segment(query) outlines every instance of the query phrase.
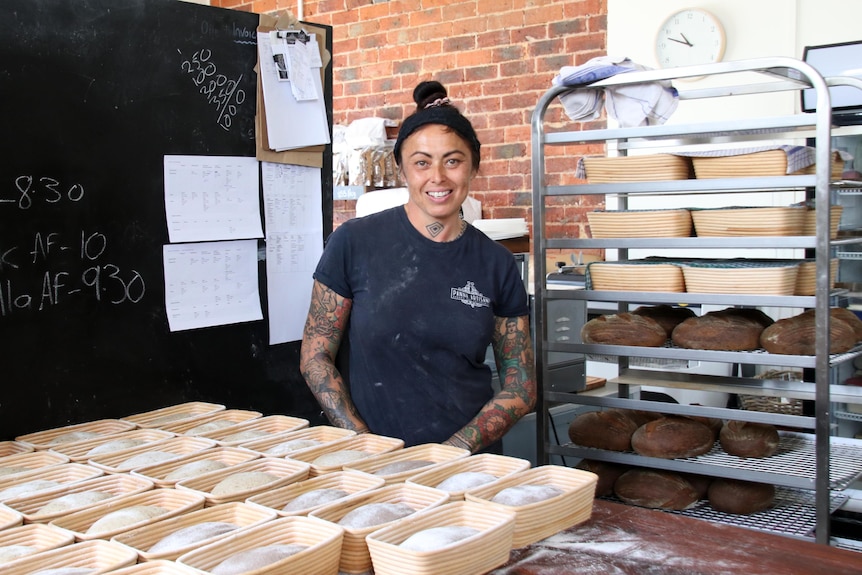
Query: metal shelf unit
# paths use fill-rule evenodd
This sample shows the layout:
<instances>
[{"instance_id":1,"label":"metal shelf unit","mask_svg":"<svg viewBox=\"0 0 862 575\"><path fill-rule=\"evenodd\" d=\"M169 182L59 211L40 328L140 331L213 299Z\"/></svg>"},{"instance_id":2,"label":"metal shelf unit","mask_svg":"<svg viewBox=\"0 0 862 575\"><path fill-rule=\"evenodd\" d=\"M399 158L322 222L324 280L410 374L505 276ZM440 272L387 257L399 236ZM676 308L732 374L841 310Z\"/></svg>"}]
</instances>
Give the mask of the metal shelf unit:
<instances>
[{"instance_id":1,"label":"metal shelf unit","mask_svg":"<svg viewBox=\"0 0 862 575\"><path fill-rule=\"evenodd\" d=\"M782 488L809 490L813 504L816 542L829 544L830 515L836 498L832 491L846 485L846 475L862 472L861 449L842 445L840 451L831 437L831 391L830 369L861 354L862 348L841 355L829 355L829 309L835 293L829 288L829 263L837 247L848 240L830 241L830 202L833 193L859 184L830 181L832 120L828 86L856 82L852 79L823 79L809 64L790 58L766 58L700 66L620 74L584 87L555 86L541 97L532 115L533 258L537 377L539 384L537 411L537 449L540 464L552 454L575 456L723 477L770 482ZM815 356L787 356L756 352L729 352L681 349L672 346L655 348L551 342L547 338L548 302L559 299L616 302L621 312L634 302L707 304L815 308ZM615 248L624 260L628 249L801 248L816 259L816 287L814 297L723 294L632 292L548 289L546 258L549 249ZM628 198L636 195L720 194L803 190L817 204L815 236L773 237L593 239L546 238L548 199L563 196L614 195L624 210ZM547 409L562 403L626 408L771 423L814 431L804 442L806 471L801 475L785 467L772 467L769 457L741 468L727 458L712 454L686 460L671 460L549 443ZM817 91L818 111L787 116L689 124L571 131L545 132L545 113L564 92L716 74L740 82L734 85L680 92L680 99L720 98L813 88ZM750 145L779 138L810 139L816 144L816 169L814 175L803 175L548 186L545 181L545 159L548 146L600 143L624 156L631 150L654 152L704 149L717 142ZM656 372L631 369L629 359L634 357L803 368L813 375L813 382L797 384L797 389L741 378L707 378L661 371L662 384L692 389L736 392L741 388L761 395L786 396L790 392L814 401L813 417L643 401L630 398L630 386L647 382ZM551 391L545 384L548 353L560 351L617 357L620 372L618 397L603 398ZM840 461L844 476L829 478L833 460ZM855 401L854 391L834 390L846 400ZM793 467L804 465L791 457Z\"/></svg>"}]
</instances>

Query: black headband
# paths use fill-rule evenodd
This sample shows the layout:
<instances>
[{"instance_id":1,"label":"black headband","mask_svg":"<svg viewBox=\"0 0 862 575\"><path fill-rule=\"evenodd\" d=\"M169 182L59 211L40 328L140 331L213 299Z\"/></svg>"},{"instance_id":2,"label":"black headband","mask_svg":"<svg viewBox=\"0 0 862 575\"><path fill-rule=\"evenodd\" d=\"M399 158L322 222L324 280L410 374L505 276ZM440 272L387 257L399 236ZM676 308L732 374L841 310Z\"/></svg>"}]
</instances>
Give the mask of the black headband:
<instances>
[{"instance_id":1,"label":"black headband","mask_svg":"<svg viewBox=\"0 0 862 575\"><path fill-rule=\"evenodd\" d=\"M401 148L405 140L418 129L426 125L433 124L444 125L455 131L470 147L473 155L472 162L474 168L478 168L480 156L480 144L472 125L468 119L462 115L458 109L447 103L436 105L432 104L426 108L417 111L405 119L401 127L393 150L396 163L401 166Z\"/></svg>"}]
</instances>

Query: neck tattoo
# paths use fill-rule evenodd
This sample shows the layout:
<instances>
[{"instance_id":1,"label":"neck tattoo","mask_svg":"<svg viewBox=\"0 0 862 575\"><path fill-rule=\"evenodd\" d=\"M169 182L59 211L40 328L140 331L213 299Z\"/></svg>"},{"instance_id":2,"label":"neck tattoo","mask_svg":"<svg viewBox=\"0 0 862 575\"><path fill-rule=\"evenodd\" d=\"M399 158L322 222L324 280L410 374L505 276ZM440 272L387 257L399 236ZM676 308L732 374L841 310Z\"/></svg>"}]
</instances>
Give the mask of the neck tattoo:
<instances>
[{"instance_id":1,"label":"neck tattoo","mask_svg":"<svg viewBox=\"0 0 862 575\"><path fill-rule=\"evenodd\" d=\"M435 221L425 227L431 237L434 238L440 234L446 229L444 225L439 222ZM464 220L459 220L459 224L460 228L457 236L447 241L453 241L459 238L463 235L465 231L468 223Z\"/></svg>"}]
</instances>

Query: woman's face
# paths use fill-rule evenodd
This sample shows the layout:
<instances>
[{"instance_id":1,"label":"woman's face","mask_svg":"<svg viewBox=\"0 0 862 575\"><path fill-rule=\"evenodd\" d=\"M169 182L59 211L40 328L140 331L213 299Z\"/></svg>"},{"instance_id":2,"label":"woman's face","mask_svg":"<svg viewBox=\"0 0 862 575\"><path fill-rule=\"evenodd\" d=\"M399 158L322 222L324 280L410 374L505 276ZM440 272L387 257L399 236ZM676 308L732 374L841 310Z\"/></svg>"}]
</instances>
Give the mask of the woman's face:
<instances>
[{"instance_id":1,"label":"woman's face","mask_svg":"<svg viewBox=\"0 0 862 575\"><path fill-rule=\"evenodd\" d=\"M429 124L418 129L403 142L401 152L401 170L409 192L410 202L414 204L432 220L445 220L459 214L460 207L468 195L470 182L475 174L472 164L471 151L466 142L454 131L445 126L437 124Z\"/></svg>"}]
</instances>

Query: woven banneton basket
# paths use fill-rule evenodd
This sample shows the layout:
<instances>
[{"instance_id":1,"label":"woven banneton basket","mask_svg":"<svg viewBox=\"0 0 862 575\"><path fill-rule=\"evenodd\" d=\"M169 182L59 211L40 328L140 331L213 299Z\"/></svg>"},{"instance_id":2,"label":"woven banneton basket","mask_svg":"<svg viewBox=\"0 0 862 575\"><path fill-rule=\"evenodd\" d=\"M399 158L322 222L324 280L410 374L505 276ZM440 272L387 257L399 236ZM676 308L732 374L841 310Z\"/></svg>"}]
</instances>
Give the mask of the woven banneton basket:
<instances>
[{"instance_id":1,"label":"woven banneton basket","mask_svg":"<svg viewBox=\"0 0 862 575\"><path fill-rule=\"evenodd\" d=\"M401 439L366 433L347 437L324 445L290 453L286 458L307 463L311 466L310 475L312 477L343 470L344 465L321 465L313 462L322 455L340 451L349 450L361 451L367 453L369 457L374 455L391 452L403 448L404 443Z\"/></svg>"},{"instance_id":2,"label":"woven banneton basket","mask_svg":"<svg viewBox=\"0 0 862 575\"><path fill-rule=\"evenodd\" d=\"M120 445L116 442L126 441L141 442L138 446L124 447L102 453L116 453L174 437L174 433L153 429L134 429L129 431L66 445L62 444L53 447L47 451L66 455L71 461L84 462L91 458L91 451L103 446Z\"/></svg>"},{"instance_id":3,"label":"woven banneton basket","mask_svg":"<svg viewBox=\"0 0 862 575\"><path fill-rule=\"evenodd\" d=\"M741 409L755 411L793 415L803 415L803 403L801 399L772 396L766 396L739 394L738 397ZM756 376L757 379L769 379L787 381L802 381L802 372L793 370L769 370Z\"/></svg>"},{"instance_id":4,"label":"woven banneton basket","mask_svg":"<svg viewBox=\"0 0 862 575\"><path fill-rule=\"evenodd\" d=\"M354 431L332 426L323 425L305 428L295 431L276 434L268 437L241 443L239 447L255 451L267 456L283 456L287 453L272 454L271 450L284 443L296 440L310 440L320 442L318 446L357 435Z\"/></svg>"},{"instance_id":5,"label":"woven banneton basket","mask_svg":"<svg viewBox=\"0 0 862 575\"><path fill-rule=\"evenodd\" d=\"M514 548L528 545L590 519L598 475L587 471L558 465L544 465L512 474L493 484L468 490L465 495L466 501L515 512L515 524L512 542ZM519 485L551 485L563 491L563 493L549 499L519 506L509 506L491 501L503 489Z\"/></svg>"},{"instance_id":6,"label":"woven banneton basket","mask_svg":"<svg viewBox=\"0 0 862 575\"><path fill-rule=\"evenodd\" d=\"M230 447L217 447L206 449L175 460L131 470L130 475L145 478L153 482L158 488L173 487L178 481L167 478L169 475L187 465L202 461L213 461L220 462L229 467L259 458L260 454L253 451Z\"/></svg>"},{"instance_id":7,"label":"woven banneton basket","mask_svg":"<svg viewBox=\"0 0 862 575\"><path fill-rule=\"evenodd\" d=\"M83 510L60 517L50 522L49 525L73 532L78 542L96 539L109 539L117 534L203 508L205 501L204 497L196 493L171 489L156 489L139 493L122 496ZM165 512L153 517L111 530L88 532L89 528L100 519L110 513L130 508L136 506L155 506L163 508Z\"/></svg>"},{"instance_id":8,"label":"woven banneton basket","mask_svg":"<svg viewBox=\"0 0 862 575\"><path fill-rule=\"evenodd\" d=\"M0 506L0 530L6 529L22 525L23 523L23 517L20 513L8 508Z\"/></svg>"},{"instance_id":9,"label":"woven banneton basket","mask_svg":"<svg viewBox=\"0 0 862 575\"><path fill-rule=\"evenodd\" d=\"M687 292L692 293L762 294L767 295L793 295L796 289L799 265L795 264L770 265L744 262L722 263L709 264L681 264Z\"/></svg>"},{"instance_id":10,"label":"woven banneton basket","mask_svg":"<svg viewBox=\"0 0 862 575\"><path fill-rule=\"evenodd\" d=\"M779 176L787 176L787 151L777 149L727 156L703 157L693 157L692 162L696 179ZM837 179L842 175L844 163L837 151L833 156L831 167L831 177ZM813 164L789 175L802 175L815 173L816 165Z\"/></svg>"},{"instance_id":11,"label":"woven banneton basket","mask_svg":"<svg viewBox=\"0 0 862 575\"><path fill-rule=\"evenodd\" d=\"M309 516L321 519L336 524L348 513L364 505L383 503L408 505L416 510L416 514L422 513L448 503L448 496L446 492L423 486L397 483L359 494L320 507L310 512ZM345 573L363 573L371 570L372 562L366 539L369 534L390 525L408 519L406 518L362 528L341 526L344 530L344 535L339 570Z\"/></svg>"},{"instance_id":12,"label":"woven banneton basket","mask_svg":"<svg viewBox=\"0 0 862 575\"><path fill-rule=\"evenodd\" d=\"M223 469L178 482L175 486L176 489L196 493L206 498L206 506L210 506L233 501L244 501L248 498L264 491L275 489L295 482L302 481L308 477L310 467L307 463L278 458L261 457ZM275 478L270 482L225 494L214 494L210 492L224 480L233 475L249 472L260 472L269 474Z\"/></svg>"},{"instance_id":13,"label":"woven banneton basket","mask_svg":"<svg viewBox=\"0 0 862 575\"><path fill-rule=\"evenodd\" d=\"M139 427L146 428L157 428L161 426L178 421L202 417L218 411L227 409L225 405L205 402L186 402L149 411L131 415L122 418L122 420L130 422Z\"/></svg>"},{"instance_id":14,"label":"woven banneton basket","mask_svg":"<svg viewBox=\"0 0 862 575\"><path fill-rule=\"evenodd\" d=\"M0 441L0 457L4 457L21 453L33 452L36 448L32 445L17 441L8 440L6 441Z\"/></svg>"},{"instance_id":15,"label":"woven banneton basket","mask_svg":"<svg viewBox=\"0 0 862 575\"><path fill-rule=\"evenodd\" d=\"M103 475L89 479L65 485L63 487L11 499L4 502L6 506L22 514L27 523L47 523L59 517L89 508L119 497L148 491L154 488L152 481L123 474ZM51 513L49 508L47 513L40 512L44 507L53 501L70 494L96 492L112 494L113 498L107 498L95 503L82 505L62 512Z\"/></svg>"},{"instance_id":16,"label":"woven banneton basket","mask_svg":"<svg viewBox=\"0 0 862 575\"><path fill-rule=\"evenodd\" d=\"M207 434L217 430L221 430L262 417L262 413L257 411L234 409L225 409L211 414L187 420L182 420L161 425L158 428L178 435L199 436L206 437Z\"/></svg>"},{"instance_id":17,"label":"woven banneton basket","mask_svg":"<svg viewBox=\"0 0 862 575\"><path fill-rule=\"evenodd\" d=\"M468 472L478 472L493 475L500 479L516 472L528 469L531 465L529 460L514 457L488 453L482 453L435 467L407 479L408 484L420 485L439 489L439 484L445 480L457 474ZM447 491L450 496L450 501L464 500L465 489L456 491Z\"/></svg>"},{"instance_id":18,"label":"woven banneton basket","mask_svg":"<svg viewBox=\"0 0 862 575\"><path fill-rule=\"evenodd\" d=\"M354 462L349 463L344 466L344 470L353 470L378 476L383 478L387 484L404 482L409 478L438 465L465 458L470 456L469 450L452 446L433 443L417 445L370 457ZM403 462L422 462L423 467L398 472L384 473L386 466Z\"/></svg>"},{"instance_id":19,"label":"woven banneton basket","mask_svg":"<svg viewBox=\"0 0 862 575\"><path fill-rule=\"evenodd\" d=\"M691 211L696 235L700 237L781 236L797 236L804 227L808 209L803 206L781 206L777 207L736 207L705 209L695 209Z\"/></svg>"},{"instance_id":20,"label":"woven banneton basket","mask_svg":"<svg viewBox=\"0 0 862 575\"><path fill-rule=\"evenodd\" d=\"M135 425L128 422L116 419L103 419L95 421L70 425L23 435L15 438L16 441L31 444L36 450L49 449L63 443L69 443L91 439L98 436L106 436L134 429Z\"/></svg>"},{"instance_id":21,"label":"woven banneton basket","mask_svg":"<svg viewBox=\"0 0 862 575\"><path fill-rule=\"evenodd\" d=\"M345 498L357 494L380 488L385 484L385 479L354 471L338 471L297 482L277 489L269 490L248 498L247 503L264 507L275 511L279 516L306 515L323 505L318 505L302 509L286 511L284 507L298 497L313 490L326 489L336 489L346 492Z\"/></svg>"},{"instance_id":22,"label":"woven banneton basket","mask_svg":"<svg viewBox=\"0 0 862 575\"><path fill-rule=\"evenodd\" d=\"M33 496L40 492L56 489L64 485L70 485L77 482L103 475L103 471L84 464L68 463L14 475L4 479L0 479L0 501L4 501L19 497L24 493L6 494L7 490L14 487L20 487L25 484L33 484L34 489L26 491L27 495ZM34 482L49 482L54 484L38 484L45 487L37 487Z\"/></svg>"},{"instance_id":23,"label":"woven banneton basket","mask_svg":"<svg viewBox=\"0 0 862 575\"><path fill-rule=\"evenodd\" d=\"M42 524L35 523L23 525L6 529L0 531L0 548L11 546L22 546L30 549L27 555L44 552L74 543L74 536L70 533ZM0 564L5 569L11 562L5 562Z\"/></svg>"},{"instance_id":24,"label":"woven banneton basket","mask_svg":"<svg viewBox=\"0 0 862 575\"><path fill-rule=\"evenodd\" d=\"M66 456L61 454L43 450L7 456L0 460L0 477L4 478L8 478L20 473L25 473L31 471L68 463L71 460Z\"/></svg>"},{"instance_id":25,"label":"woven banneton basket","mask_svg":"<svg viewBox=\"0 0 862 575\"><path fill-rule=\"evenodd\" d=\"M666 263L645 263L641 264L606 262L594 262L586 266L591 289L596 290L619 291L680 292L685 292L685 283L682 270L678 265Z\"/></svg>"},{"instance_id":26,"label":"woven banneton basket","mask_svg":"<svg viewBox=\"0 0 862 575\"><path fill-rule=\"evenodd\" d=\"M372 560L375 575L401 575L407 573L414 575L480 575L508 562L515 518L513 512L467 501L459 501L445 504L423 513L408 517L369 534L366 539ZM413 534L427 529L448 526L459 526L477 529L479 533L438 549L429 551L414 551L402 548L400 544Z\"/></svg>"},{"instance_id":27,"label":"woven banneton basket","mask_svg":"<svg viewBox=\"0 0 862 575\"><path fill-rule=\"evenodd\" d=\"M686 209L674 209L672 210L631 210L609 211L595 211L587 213L591 237L596 238L683 237L688 237L692 235L693 226L690 211Z\"/></svg>"},{"instance_id":28,"label":"woven banneton basket","mask_svg":"<svg viewBox=\"0 0 862 575\"><path fill-rule=\"evenodd\" d=\"M142 467L150 465L138 465L131 460L137 456L149 453L161 453L176 454L176 459L180 459L185 456L215 447L216 443L211 440L201 438L181 436L176 436L164 440L116 453L110 453L96 456L88 460L88 465L108 473L124 473L132 471L135 467Z\"/></svg>"},{"instance_id":29,"label":"woven banneton basket","mask_svg":"<svg viewBox=\"0 0 862 575\"><path fill-rule=\"evenodd\" d=\"M277 518L277 514L272 510L239 502L231 502L190 512L174 518L169 521L158 521L142 527L116 535L111 540L128 546L136 550L141 561L166 560L175 560L185 553L237 533L243 529L254 527ZM191 543L184 547L162 552L150 552L151 548L164 538L182 529L207 522L222 522L231 523L237 526L237 530Z\"/></svg>"},{"instance_id":30,"label":"woven banneton basket","mask_svg":"<svg viewBox=\"0 0 862 575\"><path fill-rule=\"evenodd\" d=\"M307 428L310 422L306 419L283 415L268 415L232 426L232 427L202 434L201 437L209 438L224 446L236 446L254 440Z\"/></svg>"},{"instance_id":31,"label":"woven banneton basket","mask_svg":"<svg viewBox=\"0 0 862 575\"><path fill-rule=\"evenodd\" d=\"M838 235L840 225L840 221L843 213L843 207L839 205L830 205L830 239L836 239ZM808 209L805 215L803 229L800 235L816 235L816 209Z\"/></svg>"},{"instance_id":32,"label":"woven banneton basket","mask_svg":"<svg viewBox=\"0 0 862 575\"><path fill-rule=\"evenodd\" d=\"M815 295L816 289L816 260L806 260L800 263L796 282L793 295L804 296L810 296ZM838 269L840 260L836 259L830 259L829 286L830 290L834 288L838 274Z\"/></svg>"},{"instance_id":33,"label":"woven banneton basket","mask_svg":"<svg viewBox=\"0 0 862 575\"><path fill-rule=\"evenodd\" d=\"M270 545L302 545L306 548L291 556L251 572L255 575L281 575L288 574L317 575L337 575L343 535L343 530L337 526L317 519L301 516L282 517L242 531L228 537L185 554L178 559L178 563L206 572L210 571L226 559L238 553Z\"/></svg>"},{"instance_id":34,"label":"woven banneton basket","mask_svg":"<svg viewBox=\"0 0 862 575\"><path fill-rule=\"evenodd\" d=\"M58 548L22 558L4 566L3 575L29 575L50 569L71 568L82 568L92 569L91 573L98 574L112 572L117 569L135 564L138 555L131 549L105 540L94 540L62 546Z\"/></svg>"},{"instance_id":35,"label":"woven banneton basket","mask_svg":"<svg viewBox=\"0 0 862 575\"><path fill-rule=\"evenodd\" d=\"M200 575L199 571L172 561L166 560L156 560L151 562L140 563L124 568L111 571L109 575Z\"/></svg>"},{"instance_id":36,"label":"woven banneton basket","mask_svg":"<svg viewBox=\"0 0 862 575\"><path fill-rule=\"evenodd\" d=\"M680 180L689 178L691 171L691 160L685 157L668 154L653 154L649 155L610 157L583 157L587 180L591 183L613 183L647 181Z\"/></svg>"}]
</instances>

